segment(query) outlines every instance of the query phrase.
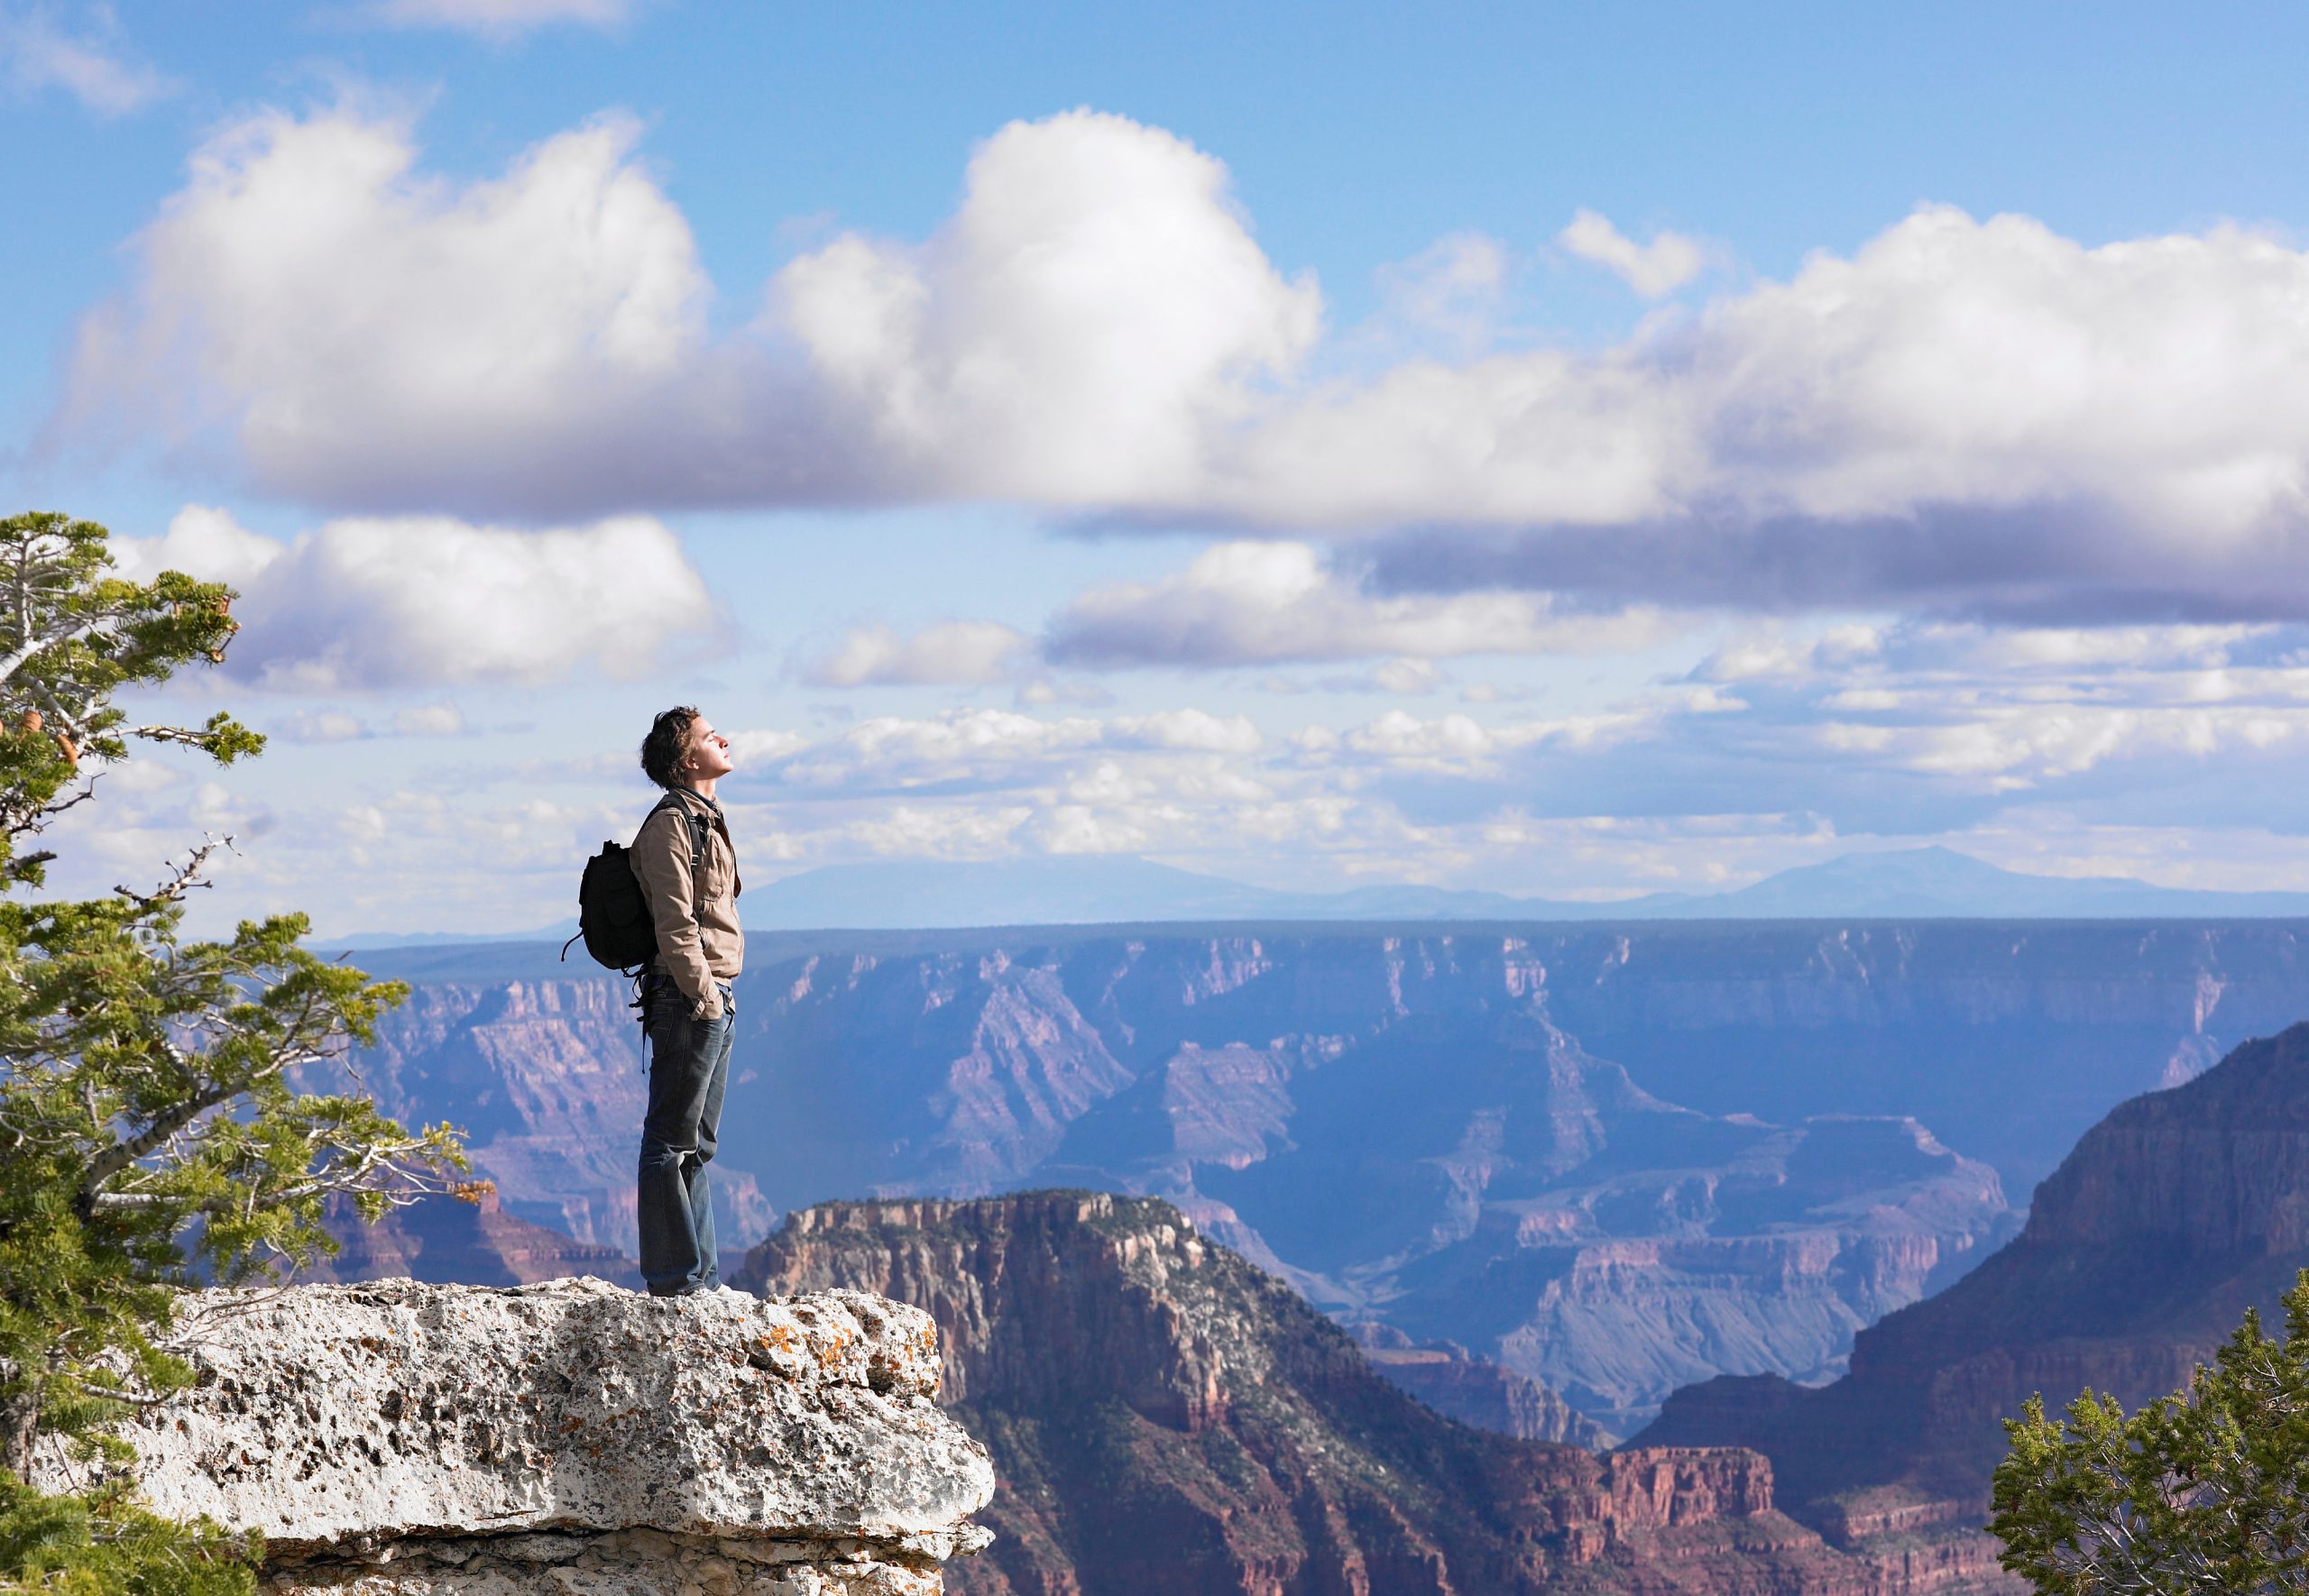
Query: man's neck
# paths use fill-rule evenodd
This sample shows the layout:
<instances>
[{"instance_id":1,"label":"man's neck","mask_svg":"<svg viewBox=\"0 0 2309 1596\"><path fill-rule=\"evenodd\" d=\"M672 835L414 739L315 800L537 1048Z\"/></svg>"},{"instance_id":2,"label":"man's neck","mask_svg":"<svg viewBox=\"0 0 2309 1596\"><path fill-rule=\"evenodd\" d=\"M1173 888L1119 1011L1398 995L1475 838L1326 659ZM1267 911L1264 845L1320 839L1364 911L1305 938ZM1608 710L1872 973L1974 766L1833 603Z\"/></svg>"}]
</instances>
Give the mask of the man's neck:
<instances>
[{"instance_id":1,"label":"man's neck","mask_svg":"<svg viewBox=\"0 0 2309 1596\"><path fill-rule=\"evenodd\" d=\"M685 781L676 784L680 789L693 793L713 803L718 803L715 791L718 778L710 778L703 781Z\"/></svg>"}]
</instances>

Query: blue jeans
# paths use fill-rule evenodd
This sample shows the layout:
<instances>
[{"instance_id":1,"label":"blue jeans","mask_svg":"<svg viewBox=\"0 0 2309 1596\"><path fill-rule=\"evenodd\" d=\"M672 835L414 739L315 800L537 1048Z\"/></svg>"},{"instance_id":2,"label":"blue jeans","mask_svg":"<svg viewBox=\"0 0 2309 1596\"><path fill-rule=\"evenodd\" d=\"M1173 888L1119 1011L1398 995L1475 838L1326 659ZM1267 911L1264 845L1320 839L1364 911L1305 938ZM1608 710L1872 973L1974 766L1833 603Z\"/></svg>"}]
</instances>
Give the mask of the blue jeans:
<instances>
[{"instance_id":1,"label":"blue jeans","mask_svg":"<svg viewBox=\"0 0 2309 1596\"><path fill-rule=\"evenodd\" d=\"M648 990L645 1027L650 1046L649 1088L639 1159L638 1212L641 1273L651 1295L668 1295L711 1289L720 1284L713 1204L707 1169L715 1151L734 1027L734 1000L730 986L719 983L723 1013L712 1022L691 1019L691 1002L671 980L654 976Z\"/></svg>"}]
</instances>

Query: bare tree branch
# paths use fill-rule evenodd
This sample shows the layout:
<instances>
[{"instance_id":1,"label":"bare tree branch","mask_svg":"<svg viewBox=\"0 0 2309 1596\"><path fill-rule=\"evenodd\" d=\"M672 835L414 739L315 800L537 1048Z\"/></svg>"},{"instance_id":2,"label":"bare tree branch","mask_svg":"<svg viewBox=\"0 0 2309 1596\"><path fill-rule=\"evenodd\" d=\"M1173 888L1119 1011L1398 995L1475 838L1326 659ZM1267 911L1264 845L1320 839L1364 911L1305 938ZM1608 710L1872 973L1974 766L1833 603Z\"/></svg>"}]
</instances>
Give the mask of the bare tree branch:
<instances>
[{"instance_id":1,"label":"bare tree branch","mask_svg":"<svg viewBox=\"0 0 2309 1596\"><path fill-rule=\"evenodd\" d=\"M203 842L193 849L184 864L179 867L151 894L140 894L124 885L115 885L115 893L146 908L180 901L188 891L214 885L200 878L208 860L219 848L233 850L234 836L228 833L222 838L206 837Z\"/></svg>"},{"instance_id":2,"label":"bare tree branch","mask_svg":"<svg viewBox=\"0 0 2309 1596\"><path fill-rule=\"evenodd\" d=\"M88 784L69 799L24 810L18 810L10 814L5 830L11 836L41 832L58 816L78 804L88 801L96 795L95 784L100 772L88 777ZM43 861L55 857L51 852L30 857Z\"/></svg>"}]
</instances>

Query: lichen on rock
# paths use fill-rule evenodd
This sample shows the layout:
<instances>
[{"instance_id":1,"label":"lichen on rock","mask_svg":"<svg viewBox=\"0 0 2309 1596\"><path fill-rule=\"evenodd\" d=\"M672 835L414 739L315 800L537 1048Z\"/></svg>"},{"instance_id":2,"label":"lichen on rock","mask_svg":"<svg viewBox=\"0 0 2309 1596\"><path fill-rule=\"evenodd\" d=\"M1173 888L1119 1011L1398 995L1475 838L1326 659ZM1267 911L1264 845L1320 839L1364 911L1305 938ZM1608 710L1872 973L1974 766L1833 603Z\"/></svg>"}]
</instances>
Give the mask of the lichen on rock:
<instances>
[{"instance_id":1,"label":"lichen on rock","mask_svg":"<svg viewBox=\"0 0 2309 1596\"><path fill-rule=\"evenodd\" d=\"M935 1406L940 1353L929 1315L860 1291L830 1291L767 1302L732 1292L658 1300L585 1278L503 1289L390 1281L196 1293L179 1316L179 1339L197 1383L127 1426L142 1493L155 1510L263 1532L267 1584L281 1591L324 1585L373 1596L658 1590L694 1596L919 1596L941 1589L939 1564L989 1538L969 1518L989 1501L995 1481L985 1450ZM45 1484L68 1484L66 1464L51 1460Z\"/></svg>"}]
</instances>

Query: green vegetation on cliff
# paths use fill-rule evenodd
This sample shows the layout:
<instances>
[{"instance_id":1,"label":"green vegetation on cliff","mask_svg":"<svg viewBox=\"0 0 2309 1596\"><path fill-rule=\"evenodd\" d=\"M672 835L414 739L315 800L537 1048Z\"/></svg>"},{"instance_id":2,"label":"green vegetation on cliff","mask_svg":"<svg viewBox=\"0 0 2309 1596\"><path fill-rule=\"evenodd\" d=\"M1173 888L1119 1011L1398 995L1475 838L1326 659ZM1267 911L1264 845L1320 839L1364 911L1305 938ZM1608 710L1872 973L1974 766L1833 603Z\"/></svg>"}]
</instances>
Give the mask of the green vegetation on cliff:
<instances>
[{"instance_id":1,"label":"green vegetation on cliff","mask_svg":"<svg viewBox=\"0 0 2309 1596\"><path fill-rule=\"evenodd\" d=\"M2003 1564L2051 1596L2157 1596L2181 1591L2257 1593L2300 1590L2309 1580L2309 1270L2284 1298L2288 1331L2282 1343L2266 1335L2254 1311L2210 1363L2198 1366L2188 1390L2149 1401L2128 1417L2120 1400L2086 1390L2069 1405L2067 1420L2047 1417L2041 1397L2030 1399L2022 1419L2006 1421L2012 1449L1994 1474L1995 1532L2004 1543Z\"/></svg>"},{"instance_id":2,"label":"green vegetation on cliff","mask_svg":"<svg viewBox=\"0 0 2309 1596\"><path fill-rule=\"evenodd\" d=\"M222 712L196 727L133 724L117 697L199 662L220 664L234 631L230 590L167 572L147 584L113 578L104 527L49 513L0 520L0 1585L79 1593L196 1596L250 1588L253 1550L203 1527L173 1527L135 1509L120 1482L57 1497L32 1489L33 1474L121 1453L105 1432L117 1417L185 1380L185 1367L164 1350L174 1288L197 1277L235 1280L331 1248L322 1220L331 1197L348 1197L370 1215L460 1161L447 1127L407 1133L363 1098L298 1093L290 1074L372 1036L374 1020L404 989L318 959L298 945L308 925L298 914L241 923L227 940L188 940L181 933L185 900L225 839L204 839L151 888L75 902L43 893L53 849L35 845L60 820L97 799L100 777L141 742L187 748L223 765L262 749L262 738Z\"/></svg>"}]
</instances>

